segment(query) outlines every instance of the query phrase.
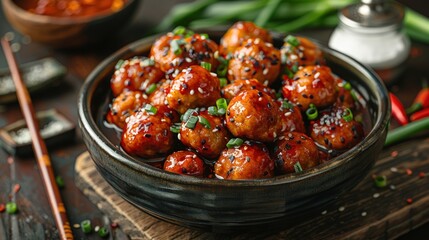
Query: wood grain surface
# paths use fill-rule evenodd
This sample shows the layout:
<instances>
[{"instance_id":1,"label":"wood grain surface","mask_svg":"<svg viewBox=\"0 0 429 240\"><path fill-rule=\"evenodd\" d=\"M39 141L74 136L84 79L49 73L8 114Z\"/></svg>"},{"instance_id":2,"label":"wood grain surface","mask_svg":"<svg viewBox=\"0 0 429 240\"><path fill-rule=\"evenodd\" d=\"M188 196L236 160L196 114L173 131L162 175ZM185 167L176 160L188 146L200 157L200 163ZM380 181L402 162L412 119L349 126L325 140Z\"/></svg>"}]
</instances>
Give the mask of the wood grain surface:
<instances>
[{"instance_id":1,"label":"wood grain surface","mask_svg":"<svg viewBox=\"0 0 429 240\"><path fill-rule=\"evenodd\" d=\"M119 223L123 231L132 239L253 239L257 238L274 239L394 239L429 221L429 168L429 138L415 140L398 145L393 148L384 149L370 174L353 190L343 195L326 208L320 210L320 214L291 226L285 226L283 230L276 232L266 232L262 230L251 233L239 233L226 236L222 235L215 235L174 225L155 218L141 211L118 196L97 171L88 153L84 153L78 157L75 167L76 173L76 184L91 201L96 205L115 222ZM387 178L388 184L384 189L375 187L373 177L384 174Z\"/></svg>"}]
</instances>

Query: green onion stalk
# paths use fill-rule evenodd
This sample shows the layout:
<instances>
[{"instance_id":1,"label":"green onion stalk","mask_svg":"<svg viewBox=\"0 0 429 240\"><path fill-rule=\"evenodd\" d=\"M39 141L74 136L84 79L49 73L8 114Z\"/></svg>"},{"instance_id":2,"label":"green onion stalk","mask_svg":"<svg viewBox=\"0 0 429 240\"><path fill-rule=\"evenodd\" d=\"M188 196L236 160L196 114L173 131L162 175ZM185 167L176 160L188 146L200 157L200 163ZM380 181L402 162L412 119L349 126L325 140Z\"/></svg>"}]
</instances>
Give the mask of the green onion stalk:
<instances>
[{"instance_id":1,"label":"green onion stalk","mask_svg":"<svg viewBox=\"0 0 429 240\"><path fill-rule=\"evenodd\" d=\"M245 21L253 21L258 25L272 30L287 33L294 32L305 28L324 27L335 27L338 23L338 10L350 4L359 2L356 0L252 0L248 1L240 0L197 0L192 2L177 4L163 20L153 31L156 32L163 32L170 31L177 26L181 25L195 29L208 28L218 26L229 26L235 22L240 20ZM404 22L405 30L410 37L414 40L429 44L429 18L428 18L409 8L406 8L406 14Z\"/></svg>"}]
</instances>

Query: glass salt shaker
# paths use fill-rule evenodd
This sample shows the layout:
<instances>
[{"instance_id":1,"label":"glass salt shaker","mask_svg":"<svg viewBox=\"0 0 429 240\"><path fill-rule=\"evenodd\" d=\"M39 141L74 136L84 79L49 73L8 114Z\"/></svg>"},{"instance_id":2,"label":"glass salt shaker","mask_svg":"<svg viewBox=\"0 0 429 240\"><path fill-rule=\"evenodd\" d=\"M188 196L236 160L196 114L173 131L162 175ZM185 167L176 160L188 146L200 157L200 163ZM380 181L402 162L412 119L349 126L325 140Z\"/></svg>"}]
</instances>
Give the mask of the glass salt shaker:
<instances>
[{"instance_id":1,"label":"glass salt shaker","mask_svg":"<svg viewBox=\"0 0 429 240\"><path fill-rule=\"evenodd\" d=\"M338 26L330 37L329 46L354 58L359 61L372 67L387 84L393 80L398 77L403 70L410 50L410 41L403 31L402 26L404 15L404 8L398 3L387 0L361 0L361 2L356 4L350 5L342 9L339 13L340 22Z\"/></svg>"}]
</instances>

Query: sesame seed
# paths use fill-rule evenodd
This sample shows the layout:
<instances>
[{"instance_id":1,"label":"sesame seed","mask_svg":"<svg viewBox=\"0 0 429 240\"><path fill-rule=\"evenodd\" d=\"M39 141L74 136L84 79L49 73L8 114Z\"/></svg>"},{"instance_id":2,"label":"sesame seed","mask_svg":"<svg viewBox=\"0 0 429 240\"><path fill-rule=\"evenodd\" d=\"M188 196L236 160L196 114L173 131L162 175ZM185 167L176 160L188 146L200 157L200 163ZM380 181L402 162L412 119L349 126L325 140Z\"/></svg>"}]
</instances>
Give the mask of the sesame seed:
<instances>
[{"instance_id":1,"label":"sesame seed","mask_svg":"<svg viewBox=\"0 0 429 240\"><path fill-rule=\"evenodd\" d=\"M268 86L269 81L267 80L265 80L263 84L264 86Z\"/></svg>"},{"instance_id":2,"label":"sesame seed","mask_svg":"<svg viewBox=\"0 0 429 240\"><path fill-rule=\"evenodd\" d=\"M361 215L363 217L367 216L367 212L362 212Z\"/></svg>"},{"instance_id":3,"label":"sesame seed","mask_svg":"<svg viewBox=\"0 0 429 240\"><path fill-rule=\"evenodd\" d=\"M178 140L181 140L181 134L179 132L178 136Z\"/></svg>"},{"instance_id":4,"label":"sesame seed","mask_svg":"<svg viewBox=\"0 0 429 240\"><path fill-rule=\"evenodd\" d=\"M323 215L327 214L327 210L325 210L320 213Z\"/></svg>"},{"instance_id":5,"label":"sesame seed","mask_svg":"<svg viewBox=\"0 0 429 240\"><path fill-rule=\"evenodd\" d=\"M186 56L185 61L189 63L192 62L192 59L188 57L187 58Z\"/></svg>"},{"instance_id":6,"label":"sesame seed","mask_svg":"<svg viewBox=\"0 0 429 240\"><path fill-rule=\"evenodd\" d=\"M195 91L193 89L190 91L190 95L194 95Z\"/></svg>"},{"instance_id":7,"label":"sesame seed","mask_svg":"<svg viewBox=\"0 0 429 240\"><path fill-rule=\"evenodd\" d=\"M269 70L270 69L266 68L263 70L263 75L267 75Z\"/></svg>"},{"instance_id":8,"label":"sesame seed","mask_svg":"<svg viewBox=\"0 0 429 240\"><path fill-rule=\"evenodd\" d=\"M204 92L202 88L198 87L198 92L202 94L204 94Z\"/></svg>"},{"instance_id":9,"label":"sesame seed","mask_svg":"<svg viewBox=\"0 0 429 240\"><path fill-rule=\"evenodd\" d=\"M395 185L391 185L388 187L392 190L395 190L396 188L396 186Z\"/></svg>"},{"instance_id":10,"label":"sesame seed","mask_svg":"<svg viewBox=\"0 0 429 240\"><path fill-rule=\"evenodd\" d=\"M288 116L292 115L292 112L287 112L283 115L287 117Z\"/></svg>"},{"instance_id":11,"label":"sesame seed","mask_svg":"<svg viewBox=\"0 0 429 240\"><path fill-rule=\"evenodd\" d=\"M74 224L73 223L73 227L76 229L80 228L80 224L76 224L78 223Z\"/></svg>"},{"instance_id":12,"label":"sesame seed","mask_svg":"<svg viewBox=\"0 0 429 240\"><path fill-rule=\"evenodd\" d=\"M256 38L254 42L255 44L259 44L260 43L260 39L258 38Z\"/></svg>"},{"instance_id":13,"label":"sesame seed","mask_svg":"<svg viewBox=\"0 0 429 240\"><path fill-rule=\"evenodd\" d=\"M343 206L339 207L338 211L341 212L342 212L346 209L344 208L346 207Z\"/></svg>"},{"instance_id":14,"label":"sesame seed","mask_svg":"<svg viewBox=\"0 0 429 240\"><path fill-rule=\"evenodd\" d=\"M210 72L211 76L216 77L217 77L217 74L212 72Z\"/></svg>"},{"instance_id":15,"label":"sesame seed","mask_svg":"<svg viewBox=\"0 0 429 240\"><path fill-rule=\"evenodd\" d=\"M373 198L377 198L381 196L380 195L379 193L374 193L373 196Z\"/></svg>"},{"instance_id":16,"label":"sesame seed","mask_svg":"<svg viewBox=\"0 0 429 240\"><path fill-rule=\"evenodd\" d=\"M320 72L318 72L314 75L314 79L315 77L316 79L320 76Z\"/></svg>"},{"instance_id":17,"label":"sesame seed","mask_svg":"<svg viewBox=\"0 0 429 240\"><path fill-rule=\"evenodd\" d=\"M398 172L398 169L395 167L391 167L390 170L392 172L396 172L394 173Z\"/></svg>"}]
</instances>

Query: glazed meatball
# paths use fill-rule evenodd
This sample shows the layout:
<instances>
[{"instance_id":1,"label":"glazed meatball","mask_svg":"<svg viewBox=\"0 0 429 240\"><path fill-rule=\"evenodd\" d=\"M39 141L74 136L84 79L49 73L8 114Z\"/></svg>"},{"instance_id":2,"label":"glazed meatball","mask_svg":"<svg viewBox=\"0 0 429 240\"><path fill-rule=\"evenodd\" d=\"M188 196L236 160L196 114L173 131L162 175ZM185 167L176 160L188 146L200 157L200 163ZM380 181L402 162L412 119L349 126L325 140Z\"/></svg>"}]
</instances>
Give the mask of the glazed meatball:
<instances>
[{"instance_id":1,"label":"glazed meatball","mask_svg":"<svg viewBox=\"0 0 429 240\"><path fill-rule=\"evenodd\" d=\"M275 142L273 158L275 163L276 171L280 174L298 172L302 170L305 170L318 165L320 163L319 158L318 149L316 145L312 139L306 135L302 133L296 132L288 132L290 133L285 133Z\"/></svg>"},{"instance_id":2,"label":"glazed meatball","mask_svg":"<svg viewBox=\"0 0 429 240\"><path fill-rule=\"evenodd\" d=\"M228 64L228 79L232 80L249 79L255 78L260 82L267 86L273 83L277 78L280 72L281 65L280 60L280 52L271 43L267 43L258 38L254 39L248 39L239 47L235 50Z\"/></svg>"},{"instance_id":3,"label":"glazed meatball","mask_svg":"<svg viewBox=\"0 0 429 240\"><path fill-rule=\"evenodd\" d=\"M205 37L205 35L195 34L186 38L182 35L174 35L173 33L169 33L156 40L151 49L150 56L159 64L161 69L165 72L168 78L172 79L184 69L192 65L200 65L203 61L211 64L213 70L215 70L218 64L215 54L218 50L218 45L213 41Z\"/></svg>"},{"instance_id":4,"label":"glazed meatball","mask_svg":"<svg viewBox=\"0 0 429 240\"><path fill-rule=\"evenodd\" d=\"M175 139L173 134L170 130L171 123L171 119L165 116L165 112L160 109L157 110L155 114L146 110L151 105L146 105L146 106L127 119L122 136L121 145L125 152L131 155L134 155L145 158L149 158L164 155L171 151L174 145Z\"/></svg>"},{"instance_id":5,"label":"glazed meatball","mask_svg":"<svg viewBox=\"0 0 429 240\"><path fill-rule=\"evenodd\" d=\"M106 120L110 123L114 124L121 129L125 126L125 122L126 118L130 116L147 103L149 102L148 97L140 91L127 91L120 94L120 95L113 99L108 112L106 116Z\"/></svg>"},{"instance_id":6,"label":"glazed meatball","mask_svg":"<svg viewBox=\"0 0 429 240\"><path fill-rule=\"evenodd\" d=\"M364 136L363 128L361 124L353 119L353 115L350 109L342 107L334 107L320 112L319 115L319 119L310 122L310 130L309 128L310 135L318 144L330 150L343 151L351 148L362 140Z\"/></svg>"},{"instance_id":7,"label":"glazed meatball","mask_svg":"<svg viewBox=\"0 0 429 240\"><path fill-rule=\"evenodd\" d=\"M173 153L167 157L164 163L163 169L166 171L184 175L199 177L203 177L204 173L204 164L203 160L194 153L190 151L178 151Z\"/></svg>"},{"instance_id":8,"label":"glazed meatball","mask_svg":"<svg viewBox=\"0 0 429 240\"><path fill-rule=\"evenodd\" d=\"M257 26L251 22L245 22L241 21L236 23L231 27L227 31L223 36L220 41L219 52L226 57L229 53L233 53L245 40L252 38L259 38L266 42L272 43L272 38L270 33L266 30Z\"/></svg>"},{"instance_id":9,"label":"glazed meatball","mask_svg":"<svg viewBox=\"0 0 429 240\"><path fill-rule=\"evenodd\" d=\"M240 146L224 150L214 166L214 172L217 178L233 180L246 179L253 179L268 178L274 176L274 161L270 157L267 149L264 144L246 141Z\"/></svg>"},{"instance_id":10,"label":"glazed meatball","mask_svg":"<svg viewBox=\"0 0 429 240\"><path fill-rule=\"evenodd\" d=\"M166 97L169 92L171 88L170 84L171 82L171 80L160 81L159 85L153 93L149 96L149 100L152 105L167 105L168 103Z\"/></svg>"},{"instance_id":11,"label":"glazed meatball","mask_svg":"<svg viewBox=\"0 0 429 240\"><path fill-rule=\"evenodd\" d=\"M305 133L306 131L302 115L299 108L298 107L294 105L286 99L278 99L279 105L281 106L280 111L281 109L281 115L280 119L281 123L281 128L280 132L298 132Z\"/></svg>"},{"instance_id":12,"label":"glazed meatball","mask_svg":"<svg viewBox=\"0 0 429 240\"><path fill-rule=\"evenodd\" d=\"M301 68L294 76L293 79L286 77L284 80L282 90L283 96L298 106L302 110L307 110L310 104L314 104L318 108L328 107L336 102L338 93L336 89L336 82L329 67L316 65L318 66L309 66Z\"/></svg>"},{"instance_id":13,"label":"glazed meatball","mask_svg":"<svg viewBox=\"0 0 429 240\"><path fill-rule=\"evenodd\" d=\"M157 83L164 78L164 72L154 65L153 61L147 58L141 57L136 57L123 61L118 68L114 73L110 81L112 91L114 96L117 96L125 90L138 90L144 92L146 92L151 85Z\"/></svg>"},{"instance_id":14,"label":"glazed meatball","mask_svg":"<svg viewBox=\"0 0 429 240\"><path fill-rule=\"evenodd\" d=\"M203 67L195 65L185 69L172 81L170 90L166 97L169 106L182 114L188 109L200 107L208 107L216 104L216 100L220 98L220 83L218 78Z\"/></svg>"},{"instance_id":15,"label":"glazed meatball","mask_svg":"<svg viewBox=\"0 0 429 240\"><path fill-rule=\"evenodd\" d=\"M272 99L269 95L261 91L255 90L248 90L242 92L231 100L228 106L227 111L226 123L229 130L235 137L241 137L264 142L272 142L277 136L281 126L280 116L281 112L276 101Z\"/></svg>"},{"instance_id":16,"label":"glazed meatball","mask_svg":"<svg viewBox=\"0 0 429 240\"><path fill-rule=\"evenodd\" d=\"M255 79L251 79L247 80L237 80L232 83L225 86L221 91L222 96L229 101L234 97L238 95L241 92L247 90L251 90L253 89L264 92L271 96L271 97L275 98L275 91L269 87L265 86L257 80Z\"/></svg>"},{"instance_id":17,"label":"glazed meatball","mask_svg":"<svg viewBox=\"0 0 429 240\"><path fill-rule=\"evenodd\" d=\"M184 145L195 149L197 153L204 157L209 158L215 158L219 156L222 151L225 147L229 139L228 132L224 123L223 117L215 116L210 115L207 110L201 111L194 110L190 110L192 112L188 119L184 119L180 131L180 139ZM187 122L191 117L199 120L198 121L193 128L188 126Z\"/></svg>"},{"instance_id":18,"label":"glazed meatball","mask_svg":"<svg viewBox=\"0 0 429 240\"><path fill-rule=\"evenodd\" d=\"M291 70L295 64L296 67L303 66L318 65L324 63L324 61L322 53L318 46L316 46L313 42L306 38L302 37L297 37L290 35L285 38L285 42L280 50L282 59L282 63L284 63L286 68Z\"/></svg>"},{"instance_id":19,"label":"glazed meatball","mask_svg":"<svg viewBox=\"0 0 429 240\"><path fill-rule=\"evenodd\" d=\"M348 108L349 108L354 111L359 109L360 105L355 100L352 94L352 89L351 84L341 79L337 79L337 83L338 95L337 100L335 104L337 106L342 106Z\"/></svg>"}]
</instances>

